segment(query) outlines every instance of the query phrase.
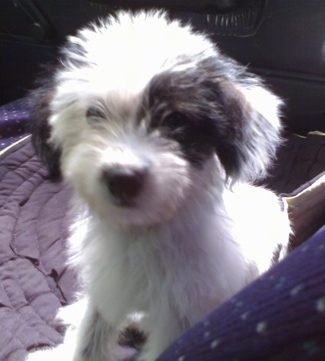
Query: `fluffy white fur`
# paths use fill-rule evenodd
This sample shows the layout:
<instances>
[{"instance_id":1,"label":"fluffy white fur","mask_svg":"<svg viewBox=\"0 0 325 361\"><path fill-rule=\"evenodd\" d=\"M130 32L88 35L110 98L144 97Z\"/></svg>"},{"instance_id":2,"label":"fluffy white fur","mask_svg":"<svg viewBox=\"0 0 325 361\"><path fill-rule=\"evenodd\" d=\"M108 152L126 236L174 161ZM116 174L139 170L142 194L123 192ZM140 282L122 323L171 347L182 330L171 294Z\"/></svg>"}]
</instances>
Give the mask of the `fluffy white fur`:
<instances>
[{"instance_id":1,"label":"fluffy white fur","mask_svg":"<svg viewBox=\"0 0 325 361\"><path fill-rule=\"evenodd\" d=\"M216 80L222 77L221 87L223 94L240 107L242 116L250 120L237 126L245 138L238 151L244 152L237 171L227 174L227 157L222 160L217 152L205 157L199 166L193 165L173 140L165 139L159 128L149 132L150 110L145 110L139 122L139 109L148 85L155 76L168 72L172 78L181 72L195 72L198 64L206 59L221 57L218 50L206 36L194 33L190 27L182 26L176 21L170 23L163 13L140 13L134 16L123 12L115 19L109 19L80 31L75 37L71 37L64 51L64 65L54 75L54 88L49 103L50 115L47 121L51 129L49 145L61 153L60 166L64 179L74 187L73 211L76 215L71 231L70 263L78 269L87 299L66 334L63 344L54 349L30 353L28 360L100 361L117 359L115 347L119 330L129 316L137 312L144 314L139 325L148 335L148 339L137 358L138 361L152 361L185 330L248 284L271 266L273 253L278 244L286 245L290 229L286 213L281 211L277 196L267 190L250 185L246 182L264 173L280 141L278 111L281 101L253 77L238 81L231 71L215 75ZM116 204L101 177L103 170L115 168L145 170L145 183L136 198L136 205L128 207ZM101 113L86 115L90 106L96 106ZM260 126L259 122L265 122L266 134Z\"/></svg>"}]
</instances>

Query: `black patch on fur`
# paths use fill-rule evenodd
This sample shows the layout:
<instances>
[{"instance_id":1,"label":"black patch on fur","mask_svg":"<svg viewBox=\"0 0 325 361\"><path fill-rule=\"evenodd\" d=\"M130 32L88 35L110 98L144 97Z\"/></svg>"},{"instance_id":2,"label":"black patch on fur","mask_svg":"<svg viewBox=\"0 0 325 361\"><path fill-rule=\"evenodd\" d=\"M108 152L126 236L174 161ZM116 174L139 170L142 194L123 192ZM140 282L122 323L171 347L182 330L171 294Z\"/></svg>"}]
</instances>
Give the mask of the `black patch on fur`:
<instances>
[{"instance_id":1,"label":"black patch on fur","mask_svg":"<svg viewBox=\"0 0 325 361\"><path fill-rule=\"evenodd\" d=\"M142 331L134 325L130 325L123 329L119 335L118 343L122 346L125 346L133 348L137 350L140 350L146 341L147 339L147 335Z\"/></svg>"},{"instance_id":2,"label":"black patch on fur","mask_svg":"<svg viewBox=\"0 0 325 361\"><path fill-rule=\"evenodd\" d=\"M54 147L48 142L51 135L51 128L48 122L50 115L50 103L56 88L56 84L54 78L54 74L59 72L61 68L63 68L66 61L75 66L82 66L86 64L85 49L80 45L68 39L64 45L59 51L59 56L57 60L51 64L44 65L39 77L35 83L35 90L31 91L29 95L29 106L32 122L31 126L32 140L33 145L37 152L41 160L46 166L48 170L48 176L52 181L59 181L62 177L60 165L61 150ZM78 37L82 39L82 34L78 33Z\"/></svg>"},{"instance_id":3,"label":"black patch on fur","mask_svg":"<svg viewBox=\"0 0 325 361\"><path fill-rule=\"evenodd\" d=\"M235 68L235 64L218 58L213 57L200 61L197 66L184 71L165 72L153 78L148 89L148 104L151 114L151 127L161 129L163 135L178 142L184 155L193 165L200 166L215 150L228 175L234 175L240 167L244 156L240 151L241 145L245 138L242 129L245 122L241 102L234 97L228 97L224 88L223 83L229 82L229 73L236 75L241 72L241 67ZM181 114L185 121L177 127L171 127L167 125L170 114Z\"/></svg>"},{"instance_id":4,"label":"black patch on fur","mask_svg":"<svg viewBox=\"0 0 325 361\"><path fill-rule=\"evenodd\" d=\"M29 94L28 99L29 107L31 118L31 123L32 143L43 164L45 164L48 170L48 177L52 180L60 180L61 178L60 161L61 151L55 148L48 142L51 134L51 128L48 122L50 115L50 108L49 106L55 90L55 83L53 77L53 73L56 65L52 66L47 66L46 71L41 75L41 80L37 80L35 84L37 88Z\"/></svg>"},{"instance_id":5,"label":"black patch on fur","mask_svg":"<svg viewBox=\"0 0 325 361\"><path fill-rule=\"evenodd\" d=\"M150 112L151 120L150 127L154 129L159 128L163 135L178 142L185 157L193 164L199 167L215 151L225 170L227 177L236 179L245 174L250 162L255 162L258 151L259 141L255 136L268 138L273 136L274 132L273 126L254 110L238 86L249 87L261 87L260 79L250 73L232 59L219 55L199 60L194 66L184 70L167 71L155 76L149 84L147 97L145 101ZM187 121L176 127L166 126L166 120L171 114L181 114ZM191 60L182 58L179 64L190 64ZM253 117L255 117L253 126L251 122Z\"/></svg>"}]
</instances>

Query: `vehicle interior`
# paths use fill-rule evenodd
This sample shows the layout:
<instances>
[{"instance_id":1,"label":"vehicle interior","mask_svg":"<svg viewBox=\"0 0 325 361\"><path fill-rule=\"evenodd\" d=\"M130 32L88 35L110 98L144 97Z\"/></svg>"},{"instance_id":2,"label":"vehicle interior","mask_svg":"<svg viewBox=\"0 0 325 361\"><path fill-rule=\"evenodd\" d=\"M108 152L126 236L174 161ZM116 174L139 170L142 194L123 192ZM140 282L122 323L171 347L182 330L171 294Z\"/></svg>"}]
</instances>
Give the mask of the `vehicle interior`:
<instances>
[{"instance_id":1,"label":"vehicle interior","mask_svg":"<svg viewBox=\"0 0 325 361\"><path fill-rule=\"evenodd\" d=\"M66 264L65 243L68 232L68 201L70 191L63 182L50 182L30 142L31 121L28 106L28 96L35 86L35 80L44 67L56 61L67 36L88 23L107 16L121 9L136 11L140 9L165 9L171 19L177 19L210 36L222 52L231 57L264 80L269 88L283 99L284 142L268 175L260 183L277 192L288 209L293 229L289 247L291 252L286 260L223 305L168 348L159 361L266 360L325 360L325 264L324 260L325 240L325 2L321 0L57 0L2 0L0 4L0 361L23 361L28 353L38 348L55 346L62 341L64 327L54 320L57 309L72 302L78 289L75 274ZM123 348L140 349L144 335L133 329L120 343ZM269 328L263 338L255 334L256 323L265 318L271 319ZM121 356L118 360L131 361L127 356ZM244 304L250 304L251 308L245 309Z\"/></svg>"}]
</instances>

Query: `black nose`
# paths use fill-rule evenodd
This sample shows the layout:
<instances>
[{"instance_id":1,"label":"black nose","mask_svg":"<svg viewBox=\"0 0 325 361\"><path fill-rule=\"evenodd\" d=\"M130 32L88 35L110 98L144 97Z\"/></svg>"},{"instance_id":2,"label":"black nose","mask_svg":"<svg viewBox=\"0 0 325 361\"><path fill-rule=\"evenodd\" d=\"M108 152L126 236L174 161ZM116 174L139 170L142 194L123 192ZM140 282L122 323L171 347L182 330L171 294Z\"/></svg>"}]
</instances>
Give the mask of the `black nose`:
<instances>
[{"instance_id":1,"label":"black nose","mask_svg":"<svg viewBox=\"0 0 325 361\"><path fill-rule=\"evenodd\" d=\"M138 196L143 186L146 173L146 168L114 167L106 169L103 173L103 180L106 184L110 193L118 204L122 206L127 206L132 205L132 201Z\"/></svg>"}]
</instances>

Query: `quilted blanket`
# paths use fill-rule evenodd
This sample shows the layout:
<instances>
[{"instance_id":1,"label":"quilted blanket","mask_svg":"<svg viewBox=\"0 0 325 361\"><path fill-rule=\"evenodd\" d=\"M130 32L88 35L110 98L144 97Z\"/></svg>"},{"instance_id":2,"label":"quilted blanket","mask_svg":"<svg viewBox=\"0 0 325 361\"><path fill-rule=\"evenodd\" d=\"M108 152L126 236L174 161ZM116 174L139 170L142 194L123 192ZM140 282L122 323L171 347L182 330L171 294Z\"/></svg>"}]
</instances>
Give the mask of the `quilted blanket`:
<instances>
[{"instance_id":1,"label":"quilted blanket","mask_svg":"<svg viewBox=\"0 0 325 361\"><path fill-rule=\"evenodd\" d=\"M0 361L23 361L27 352L35 348L55 345L61 342L64 331L54 319L58 308L71 302L77 288L76 278L71 269L66 266L65 243L67 237L69 220L67 214L70 192L69 188L61 183L52 183L47 179L45 170L40 163L31 145L29 136L22 138L24 131L15 137L20 140L0 153ZM290 137L286 146L280 152L277 166L268 180L268 185L280 192L291 192L297 187L321 172L325 170L325 137L315 134L306 138ZM310 335L321 327L325 327L325 281L323 277L314 282L318 287L311 297L317 297L321 317L303 332L309 332L305 347L310 351L310 355L323 355L318 360L325 359L325 350L319 346L320 338L312 339ZM265 289L258 287L252 290L254 297L265 296ZM8 147L8 139L3 132L0 136L0 141ZM295 317L301 317L301 307L292 311ZM217 348L218 342L208 344L209 350ZM205 331L205 341L214 335ZM324 274L317 268L317 278ZM175 360L186 360L179 354ZM265 307L259 317L263 318L266 311ZM177 343L173 350L180 351ZM214 355L204 360L216 359ZM221 360L229 360L234 358L217 358ZM237 355L236 360L246 359ZM22 122L28 122L27 114ZM245 360L254 360L252 356ZM297 360L304 358L291 358ZM259 347L265 347L263 343Z\"/></svg>"},{"instance_id":2,"label":"quilted blanket","mask_svg":"<svg viewBox=\"0 0 325 361\"><path fill-rule=\"evenodd\" d=\"M61 341L61 334L62 330L58 329L53 320L58 307L71 301L76 282L72 273L65 265L65 246L64 242L67 234L66 213L69 191L60 184L53 184L46 180L45 173L35 155L30 142L28 138L21 141L2 155L0 166L0 272L0 360L13 361L23 360L26 350L36 345L52 345Z\"/></svg>"}]
</instances>

